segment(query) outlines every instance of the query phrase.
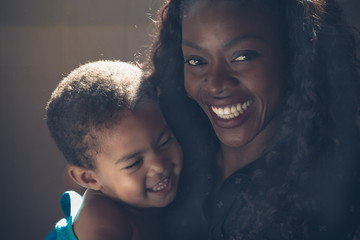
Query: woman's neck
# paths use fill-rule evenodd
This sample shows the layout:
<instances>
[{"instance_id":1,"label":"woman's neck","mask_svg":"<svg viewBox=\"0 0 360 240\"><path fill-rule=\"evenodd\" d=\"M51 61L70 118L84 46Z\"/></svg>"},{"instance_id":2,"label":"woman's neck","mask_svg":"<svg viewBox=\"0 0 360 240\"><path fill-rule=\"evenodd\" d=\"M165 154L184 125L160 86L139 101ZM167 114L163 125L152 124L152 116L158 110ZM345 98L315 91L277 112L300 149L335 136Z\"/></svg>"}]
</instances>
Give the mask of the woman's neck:
<instances>
[{"instance_id":1,"label":"woman's neck","mask_svg":"<svg viewBox=\"0 0 360 240\"><path fill-rule=\"evenodd\" d=\"M278 131L278 126L279 122L277 119L273 119L257 136L247 143L239 147L233 147L225 145L220 142L220 148L217 156L218 172L218 183L220 184L228 177L238 170L253 162L263 156L266 151L271 147L276 131Z\"/></svg>"}]
</instances>

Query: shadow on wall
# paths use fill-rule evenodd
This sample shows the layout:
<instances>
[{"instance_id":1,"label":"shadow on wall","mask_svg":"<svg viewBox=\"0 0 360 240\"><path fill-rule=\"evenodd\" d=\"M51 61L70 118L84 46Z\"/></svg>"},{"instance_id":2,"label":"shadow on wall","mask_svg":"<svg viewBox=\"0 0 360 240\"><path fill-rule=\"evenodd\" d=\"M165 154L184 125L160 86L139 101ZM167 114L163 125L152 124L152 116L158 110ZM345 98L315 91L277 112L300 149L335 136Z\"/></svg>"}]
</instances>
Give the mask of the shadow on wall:
<instances>
[{"instance_id":1,"label":"shadow on wall","mask_svg":"<svg viewBox=\"0 0 360 240\"><path fill-rule=\"evenodd\" d=\"M62 192L67 189L61 180L65 165L65 160L57 149L47 130L44 109L51 93L63 76L81 64L100 59L120 59L124 61L133 61L142 57L138 53L143 51L149 43L150 24L149 13L155 13L160 2L156 0L78 0L74 1L68 0L55 1L41 0L5 0L0 3L0 103L0 147L1 171L0 178L3 191L1 195L1 239L43 239L62 215L59 202Z\"/></svg>"},{"instance_id":2,"label":"shadow on wall","mask_svg":"<svg viewBox=\"0 0 360 240\"><path fill-rule=\"evenodd\" d=\"M3 0L0 9L0 131L1 186L3 190L0 198L1 208L1 239L43 239L62 215L59 203L61 193L67 189L62 182L62 174L66 163L50 137L45 122L45 105L56 85L64 75L84 62L102 59L120 59L126 61L132 61L142 57L138 52L143 52L149 42L150 22L148 13L155 13L161 0L78 0L74 1L68 0L55 1L43 0ZM355 10L360 8L360 0L339 0L345 7L348 19L360 29L360 17Z\"/></svg>"}]
</instances>

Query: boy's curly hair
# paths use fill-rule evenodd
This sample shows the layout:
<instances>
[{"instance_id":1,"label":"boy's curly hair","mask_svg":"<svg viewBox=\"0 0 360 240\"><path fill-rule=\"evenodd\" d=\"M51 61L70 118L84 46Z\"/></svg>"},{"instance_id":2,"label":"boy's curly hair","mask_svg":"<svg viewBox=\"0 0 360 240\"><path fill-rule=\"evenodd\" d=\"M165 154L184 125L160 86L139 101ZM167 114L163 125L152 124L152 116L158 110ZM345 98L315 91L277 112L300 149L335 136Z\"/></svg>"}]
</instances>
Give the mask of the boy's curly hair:
<instances>
[{"instance_id":1,"label":"boy's curly hair","mask_svg":"<svg viewBox=\"0 0 360 240\"><path fill-rule=\"evenodd\" d=\"M139 68L132 64L119 61L99 61L88 63L79 67L74 70L60 82L52 94L50 99L46 107L47 113L47 124L51 134L58 147L70 164L84 167L90 169L94 169L94 157L101 150L98 143L97 135L103 128L109 128L134 109L138 102L144 98L148 100L157 101L157 96L153 85L148 81L143 78L143 73Z\"/></svg>"},{"instance_id":2,"label":"boy's curly hair","mask_svg":"<svg viewBox=\"0 0 360 240\"><path fill-rule=\"evenodd\" d=\"M324 210L313 200L324 198L328 195L349 203L353 198L351 191L359 191L359 147L360 139L357 124L360 88L359 75L359 64L356 54L356 43L353 31L346 25L341 9L335 0L232 0L248 4L261 4L280 16L283 25L285 46L288 58L286 90L282 115L282 123L276 137L274 146L265 155L267 167L256 172L251 187L240 196L233 212L234 217L229 230L235 239L260 239L263 230L273 222L280 222L286 239L304 239L311 238L309 234L320 215L315 215ZM149 78L160 87L164 99L171 101L175 99L184 104L181 109L193 119L189 120L199 136L207 136L197 143L197 151L193 151L192 155L207 152L206 160L213 159L217 148L211 147L219 144L208 120L196 103L188 99L184 87L183 58L181 46L182 36L182 13L196 1L186 0L168 0L160 11L157 23L158 31L155 35L153 50L148 62ZM329 208L329 217L337 210ZM186 129L178 122L178 128ZM194 140L185 136L186 141ZM170 112L172 108L163 110ZM316 217L309 218L310 214Z\"/></svg>"}]
</instances>

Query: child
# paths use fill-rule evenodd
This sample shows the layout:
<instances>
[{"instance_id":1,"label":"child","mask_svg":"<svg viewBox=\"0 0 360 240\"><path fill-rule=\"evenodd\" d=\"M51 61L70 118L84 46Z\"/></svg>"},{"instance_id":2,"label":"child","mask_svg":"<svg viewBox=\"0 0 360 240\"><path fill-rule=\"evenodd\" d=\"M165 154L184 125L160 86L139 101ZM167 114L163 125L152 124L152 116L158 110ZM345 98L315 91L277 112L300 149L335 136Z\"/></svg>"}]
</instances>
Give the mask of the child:
<instances>
[{"instance_id":1,"label":"child","mask_svg":"<svg viewBox=\"0 0 360 240\"><path fill-rule=\"evenodd\" d=\"M84 194L81 207L74 220L69 221L68 225L63 227L59 226L51 233L57 235L57 239L102 239L161 239L157 218L159 207L163 207L172 202L175 197L182 164L182 150L165 121L160 111L154 86L144 79L140 69L128 63L117 61L99 61L86 64L76 69L63 79L53 93L47 106L47 124L53 138L70 165L68 172L71 178L80 185L88 189Z\"/></svg>"}]
</instances>

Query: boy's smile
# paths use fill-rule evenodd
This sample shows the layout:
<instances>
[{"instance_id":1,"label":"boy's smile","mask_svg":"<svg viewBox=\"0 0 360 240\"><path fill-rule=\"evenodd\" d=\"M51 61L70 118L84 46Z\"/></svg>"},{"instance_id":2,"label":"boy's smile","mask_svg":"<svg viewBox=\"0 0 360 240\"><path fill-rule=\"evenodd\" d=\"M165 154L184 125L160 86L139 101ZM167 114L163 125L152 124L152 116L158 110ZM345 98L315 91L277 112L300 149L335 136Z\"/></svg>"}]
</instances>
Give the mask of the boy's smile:
<instances>
[{"instance_id":1,"label":"boy's smile","mask_svg":"<svg viewBox=\"0 0 360 240\"><path fill-rule=\"evenodd\" d=\"M180 173L182 165L182 151L177 141L168 127L158 107L152 103L144 103L136 109L134 113L130 113L109 128L101 131L97 134L99 138L100 151L96 157L96 168L94 171L101 185L100 191L112 198L136 207L163 207L170 203L175 197Z\"/></svg>"},{"instance_id":2,"label":"boy's smile","mask_svg":"<svg viewBox=\"0 0 360 240\"><path fill-rule=\"evenodd\" d=\"M165 178L154 186L150 188L148 188L148 191L155 192L160 192L165 191L163 192L167 191L163 189L165 189L169 186L171 186L170 181L170 176Z\"/></svg>"}]
</instances>

